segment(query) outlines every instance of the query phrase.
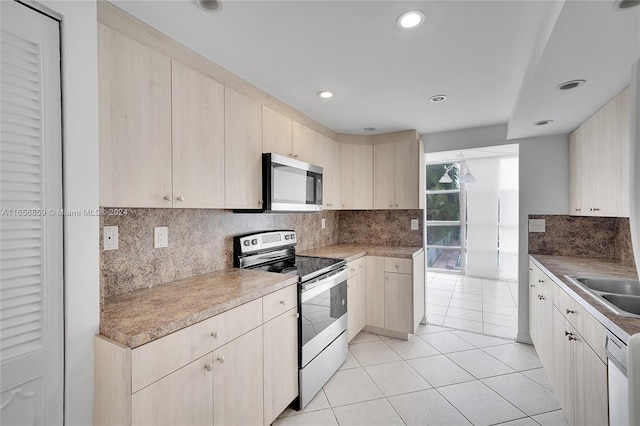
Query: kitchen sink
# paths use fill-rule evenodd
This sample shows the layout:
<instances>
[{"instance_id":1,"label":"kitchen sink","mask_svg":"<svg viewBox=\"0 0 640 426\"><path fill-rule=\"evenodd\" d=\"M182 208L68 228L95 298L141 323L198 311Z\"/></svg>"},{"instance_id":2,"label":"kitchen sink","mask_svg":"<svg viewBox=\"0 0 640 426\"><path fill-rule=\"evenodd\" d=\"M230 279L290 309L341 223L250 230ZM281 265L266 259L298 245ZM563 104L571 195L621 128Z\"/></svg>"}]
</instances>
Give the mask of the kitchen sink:
<instances>
[{"instance_id":1,"label":"kitchen sink","mask_svg":"<svg viewBox=\"0 0 640 426\"><path fill-rule=\"evenodd\" d=\"M615 313L622 316L640 318L640 281L622 278L572 275L565 275L570 281L584 290L595 296L598 301Z\"/></svg>"}]
</instances>

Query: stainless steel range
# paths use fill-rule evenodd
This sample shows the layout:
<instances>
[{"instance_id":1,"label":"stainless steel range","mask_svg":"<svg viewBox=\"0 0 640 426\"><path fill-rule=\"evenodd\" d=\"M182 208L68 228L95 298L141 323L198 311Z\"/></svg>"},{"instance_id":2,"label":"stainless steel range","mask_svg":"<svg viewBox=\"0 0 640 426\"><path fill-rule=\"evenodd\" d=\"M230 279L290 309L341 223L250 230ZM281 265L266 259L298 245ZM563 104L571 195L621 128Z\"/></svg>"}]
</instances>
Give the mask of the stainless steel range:
<instances>
[{"instance_id":1,"label":"stainless steel range","mask_svg":"<svg viewBox=\"0 0 640 426\"><path fill-rule=\"evenodd\" d=\"M345 260L295 255L295 247L298 239L294 230L280 230L243 235L234 238L234 266L241 268L256 269L278 273L295 274L299 276L298 306L299 314L298 332L299 348L299 396L295 407L301 409L305 407L347 358L347 269Z\"/></svg>"}]
</instances>

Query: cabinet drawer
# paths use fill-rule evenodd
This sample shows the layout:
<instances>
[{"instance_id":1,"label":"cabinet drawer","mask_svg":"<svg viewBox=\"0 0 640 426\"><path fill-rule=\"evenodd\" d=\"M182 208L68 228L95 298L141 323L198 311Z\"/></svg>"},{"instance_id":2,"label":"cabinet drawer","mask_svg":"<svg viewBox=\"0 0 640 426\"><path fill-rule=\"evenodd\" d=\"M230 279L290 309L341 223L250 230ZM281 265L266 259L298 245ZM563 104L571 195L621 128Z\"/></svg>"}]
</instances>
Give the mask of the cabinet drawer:
<instances>
[{"instance_id":1,"label":"cabinet drawer","mask_svg":"<svg viewBox=\"0 0 640 426\"><path fill-rule=\"evenodd\" d=\"M294 307L297 306L297 291L298 289L297 284L294 284L282 289L267 295L263 297L263 322L266 322Z\"/></svg>"},{"instance_id":2,"label":"cabinet drawer","mask_svg":"<svg viewBox=\"0 0 640 426\"><path fill-rule=\"evenodd\" d=\"M349 279L358 274L364 272L365 264L365 256L360 258L352 261L347 264L348 270L348 274L347 278Z\"/></svg>"},{"instance_id":3,"label":"cabinet drawer","mask_svg":"<svg viewBox=\"0 0 640 426\"><path fill-rule=\"evenodd\" d=\"M406 274L412 274L412 259L397 258L393 258L385 257L384 265L385 267L385 272L392 272Z\"/></svg>"},{"instance_id":4,"label":"cabinet drawer","mask_svg":"<svg viewBox=\"0 0 640 426\"><path fill-rule=\"evenodd\" d=\"M261 325L262 321L262 299L257 299L205 320L132 350L131 355L132 393L146 386L247 332Z\"/></svg>"}]
</instances>

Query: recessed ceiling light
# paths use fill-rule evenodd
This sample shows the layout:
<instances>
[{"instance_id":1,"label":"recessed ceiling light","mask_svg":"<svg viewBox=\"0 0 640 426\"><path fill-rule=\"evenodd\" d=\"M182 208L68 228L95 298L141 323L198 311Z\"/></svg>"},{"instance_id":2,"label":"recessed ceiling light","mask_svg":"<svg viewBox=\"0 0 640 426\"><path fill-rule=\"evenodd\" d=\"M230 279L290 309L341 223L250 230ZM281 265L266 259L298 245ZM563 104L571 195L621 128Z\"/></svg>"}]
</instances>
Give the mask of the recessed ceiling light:
<instances>
[{"instance_id":1,"label":"recessed ceiling light","mask_svg":"<svg viewBox=\"0 0 640 426\"><path fill-rule=\"evenodd\" d=\"M447 96L445 95L435 95L430 98L429 99L430 102L437 103L442 102L447 99Z\"/></svg>"},{"instance_id":2,"label":"recessed ceiling light","mask_svg":"<svg viewBox=\"0 0 640 426\"><path fill-rule=\"evenodd\" d=\"M364 131L371 132L376 130L376 128L372 127L366 127L365 126Z\"/></svg>"},{"instance_id":3,"label":"recessed ceiling light","mask_svg":"<svg viewBox=\"0 0 640 426\"><path fill-rule=\"evenodd\" d=\"M221 10L222 8L222 1L218 0L192 0L199 8L207 12L217 12Z\"/></svg>"},{"instance_id":4,"label":"recessed ceiling light","mask_svg":"<svg viewBox=\"0 0 640 426\"><path fill-rule=\"evenodd\" d=\"M542 120L535 122L535 125L538 126L542 126L550 124L554 122L554 120Z\"/></svg>"},{"instance_id":5,"label":"recessed ceiling light","mask_svg":"<svg viewBox=\"0 0 640 426\"><path fill-rule=\"evenodd\" d=\"M556 87L559 90L568 90L573 89L582 85L586 83L586 80L580 79L576 79L578 80L573 80L562 83Z\"/></svg>"},{"instance_id":6,"label":"recessed ceiling light","mask_svg":"<svg viewBox=\"0 0 640 426\"><path fill-rule=\"evenodd\" d=\"M640 1L638 0L615 0L613 3L613 8L616 10L625 10L632 7L640 5Z\"/></svg>"},{"instance_id":7,"label":"recessed ceiling light","mask_svg":"<svg viewBox=\"0 0 640 426\"><path fill-rule=\"evenodd\" d=\"M329 91L320 91L316 94L320 97L324 99L327 99L333 97L333 93Z\"/></svg>"},{"instance_id":8,"label":"recessed ceiling light","mask_svg":"<svg viewBox=\"0 0 640 426\"><path fill-rule=\"evenodd\" d=\"M398 26L402 29L412 29L416 28L421 25L424 21L425 16L423 12L413 10L415 11L409 11L404 13L398 18L397 22Z\"/></svg>"}]
</instances>

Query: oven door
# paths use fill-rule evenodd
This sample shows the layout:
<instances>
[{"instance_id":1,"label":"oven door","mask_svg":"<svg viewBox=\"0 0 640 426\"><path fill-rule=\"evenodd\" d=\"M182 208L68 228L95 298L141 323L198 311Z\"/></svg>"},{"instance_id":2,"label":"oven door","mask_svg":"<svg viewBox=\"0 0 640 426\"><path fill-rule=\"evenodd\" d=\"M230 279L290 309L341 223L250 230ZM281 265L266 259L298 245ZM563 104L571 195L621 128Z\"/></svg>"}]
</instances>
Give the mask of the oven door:
<instances>
[{"instance_id":1,"label":"oven door","mask_svg":"<svg viewBox=\"0 0 640 426\"><path fill-rule=\"evenodd\" d=\"M301 367L305 366L342 333L347 329L347 272L346 268L339 273L318 281L312 285L308 286L306 290L301 292L300 314L301 322Z\"/></svg>"},{"instance_id":2,"label":"oven door","mask_svg":"<svg viewBox=\"0 0 640 426\"><path fill-rule=\"evenodd\" d=\"M322 195L323 191L322 176L323 169L321 167L272 153L263 154L263 194L265 202L265 210L270 211L320 211L322 207Z\"/></svg>"}]
</instances>

